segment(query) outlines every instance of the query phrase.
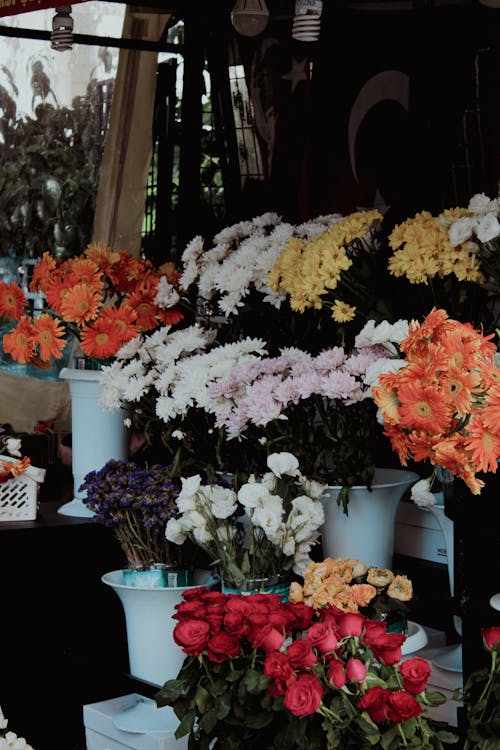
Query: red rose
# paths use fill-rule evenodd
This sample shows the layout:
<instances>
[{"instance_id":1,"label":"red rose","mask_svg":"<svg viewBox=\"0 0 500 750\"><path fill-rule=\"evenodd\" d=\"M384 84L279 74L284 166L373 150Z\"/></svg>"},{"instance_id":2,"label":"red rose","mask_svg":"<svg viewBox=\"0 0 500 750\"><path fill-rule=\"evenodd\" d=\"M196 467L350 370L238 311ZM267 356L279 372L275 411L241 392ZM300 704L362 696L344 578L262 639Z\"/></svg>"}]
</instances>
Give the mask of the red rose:
<instances>
[{"instance_id":1,"label":"red rose","mask_svg":"<svg viewBox=\"0 0 500 750\"><path fill-rule=\"evenodd\" d=\"M347 661L346 668L346 673L348 681L362 682L365 678L367 673L367 669L364 663L359 659L355 658L351 658Z\"/></svg>"},{"instance_id":2,"label":"red rose","mask_svg":"<svg viewBox=\"0 0 500 750\"><path fill-rule=\"evenodd\" d=\"M288 685L284 698L284 706L295 715L300 717L313 714L321 704L321 699L324 691L318 679L315 675L308 673L301 673L296 680Z\"/></svg>"},{"instance_id":3,"label":"red rose","mask_svg":"<svg viewBox=\"0 0 500 750\"><path fill-rule=\"evenodd\" d=\"M317 657L313 651L310 642L304 639L299 638L291 643L287 648L287 652L290 662L295 669L309 669L317 663Z\"/></svg>"},{"instance_id":4,"label":"red rose","mask_svg":"<svg viewBox=\"0 0 500 750\"><path fill-rule=\"evenodd\" d=\"M358 703L358 708L366 711L372 720L373 721L378 724L382 723L387 717L387 709L389 697L391 696L391 691L380 686L375 686L367 691L361 698Z\"/></svg>"},{"instance_id":5,"label":"red rose","mask_svg":"<svg viewBox=\"0 0 500 750\"><path fill-rule=\"evenodd\" d=\"M236 638L241 638L246 635L249 629L249 625L244 616L239 612L229 611L224 615L223 622L224 630L232 636Z\"/></svg>"},{"instance_id":6,"label":"red rose","mask_svg":"<svg viewBox=\"0 0 500 750\"><path fill-rule=\"evenodd\" d=\"M278 608L273 610L268 614L268 621L272 624L279 629L284 629L288 628L293 619L291 614L287 609L283 607Z\"/></svg>"},{"instance_id":7,"label":"red rose","mask_svg":"<svg viewBox=\"0 0 500 750\"><path fill-rule=\"evenodd\" d=\"M187 601L181 602L175 607L177 613L173 615L173 618L179 620L188 618L203 619L205 615L205 608L198 600L191 600Z\"/></svg>"},{"instance_id":8,"label":"red rose","mask_svg":"<svg viewBox=\"0 0 500 750\"><path fill-rule=\"evenodd\" d=\"M293 603L288 601L284 606L291 614L293 618L292 625L294 629L305 630L310 624L314 615L315 609L301 602Z\"/></svg>"},{"instance_id":9,"label":"red rose","mask_svg":"<svg viewBox=\"0 0 500 750\"><path fill-rule=\"evenodd\" d=\"M388 718L395 723L405 722L414 717L420 716L423 712L421 704L416 700L414 696L404 691L397 691L390 694L387 708L388 714Z\"/></svg>"},{"instance_id":10,"label":"red rose","mask_svg":"<svg viewBox=\"0 0 500 750\"><path fill-rule=\"evenodd\" d=\"M283 632L278 631L272 624L268 623L260 627L256 627L252 628L247 637L250 643L253 648L261 648L267 652L279 650L283 644L285 639Z\"/></svg>"},{"instance_id":11,"label":"red rose","mask_svg":"<svg viewBox=\"0 0 500 750\"><path fill-rule=\"evenodd\" d=\"M206 621L208 622L211 627L212 632L218 632L220 629L221 631L224 614L223 610L213 610L215 611L208 610L205 616Z\"/></svg>"},{"instance_id":12,"label":"red rose","mask_svg":"<svg viewBox=\"0 0 500 750\"><path fill-rule=\"evenodd\" d=\"M389 666L395 664L400 661L402 656L401 647L406 639L405 635L401 633L385 633L375 637L365 637L364 640L372 651L378 660Z\"/></svg>"},{"instance_id":13,"label":"red rose","mask_svg":"<svg viewBox=\"0 0 500 750\"><path fill-rule=\"evenodd\" d=\"M313 647L322 654L332 652L337 648L338 640L333 630L331 623L315 623L310 626L305 636L305 640Z\"/></svg>"},{"instance_id":14,"label":"red rose","mask_svg":"<svg viewBox=\"0 0 500 750\"><path fill-rule=\"evenodd\" d=\"M241 651L240 643L228 634L221 631L213 636L208 642L207 646L208 652L208 657L210 661L219 663L225 661L229 658L238 656Z\"/></svg>"},{"instance_id":15,"label":"red rose","mask_svg":"<svg viewBox=\"0 0 500 750\"><path fill-rule=\"evenodd\" d=\"M338 617L344 614L342 611L330 604L327 604L320 609L319 616L319 620L322 622L331 622L336 624Z\"/></svg>"},{"instance_id":16,"label":"red rose","mask_svg":"<svg viewBox=\"0 0 500 750\"><path fill-rule=\"evenodd\" d=\"M406 691L415 695L424 691L431 673L431 668L428 662L424 659L420 657L415 657L406 660L398 666L398 670L402 676L403 680L403 686Z\"/></svg>"},{"instance_id":17,"label":"red rose","mask_svg":"<svg viewBox=\"0 0 500 750\"><path fill-rule=\"evenodd\" d=\"M272 652L266 658L264 664L264 675L273 681L268 688L269 692L275 696L284 694L290 681L294 679L295 671L291 665L286 654L282 652Z\"/></svg>"},{"instance_id":18,"label":"red rose","mask_svg":"<svg viewBox=\"0 0 500 750\"><path fill-rule=\"evenodd\" d=\"M329 663L328 672L328 679L332 682L335 687L340 688L345 685L347 680L343 663L340 659L332 658Z\"/></svg>"},{"instance_id":19,"label":"red rose","mask_svg":"<svg viewBox=\"0 0 500 750\"><path fill-rule=\"evenodd\" d=\"M214 591L209 589L204 589L200 597L201 602L207 606L213 607L214 606L221 607L225 606L226 602L226 595L218 591Z\"/></svg>"},{"instance_id":20,"label":"red rose","mask_svg":"<svg viewBox=\"0 0 500 750\"><path fill-rule=\"evenodd\" d=\"M367 620L365 623L365 633L363 641L377 638L386 633L387 629L387 623L381 621Z\"/></svg>"},{"instance_id":21,"label":"red rose","mask_svg":"<svg viewBox=\"0 0 500 750\"><path fill-rule=\"evenodd\" d=\"M239 613L246 617L252 610L252 606L247 600L248 597L246 597L235 595L228 595L225 608L227 612L234 612Z\"/></svg>"},{"instance_id":22,"label":"red rose","mask_svg":"<svg viewBox=\"0 0 500 750\"><path fill-rule=\"evenodd\" d=\"M500 627L496 626L498 627L482 628L481 632L483 639L484 644L488 650L493 650L496 646L497 650L500 646Z\"/></svg>"},{"instance_id":23,"label":"red rose","mask_svg":"<svg viewBox=\"0 0 500 750\"><path fill-rule=\"evenodd\" d=\"M188 589L182 593L183 598L187 601L195 599L199 600L201 595L207 590L205 586L195 587L197 588Z\"/></svg>"},{"instance_id":24,"label":"red rose","mask_svg":"<svg viewBox=\"0 0 500 750\"><path fill-rule=\"evenodd\" d=\"M337 632L343 637L355 636L358 637L361 635L366 619L365 615L346 613L337 617Z\"/></svg>"},{"instance_id":25,"label":"red rose","mask_svg":"<svg viewBox=\"0 0 500 750\"><path fill-rule=\"evenodd\" d=\"M264 626L269 623L269 614L266 612L253 612L248 615L248 620L249 624L252 628L260 628Z\"/></svg>"},{"instance_id":26,"label":"red rose","mask_svg":"<svg viewBox=\"0 0 500 750\"><path fill-rule=\"evenodd\" d=\"M194 656L198 656L206 649L210 635L210 627L207 621L193 619L182 621L177 624L173 631L174 640L177 645L181 646L183 651L188 654Z\"/></svg>"}]
</instances>

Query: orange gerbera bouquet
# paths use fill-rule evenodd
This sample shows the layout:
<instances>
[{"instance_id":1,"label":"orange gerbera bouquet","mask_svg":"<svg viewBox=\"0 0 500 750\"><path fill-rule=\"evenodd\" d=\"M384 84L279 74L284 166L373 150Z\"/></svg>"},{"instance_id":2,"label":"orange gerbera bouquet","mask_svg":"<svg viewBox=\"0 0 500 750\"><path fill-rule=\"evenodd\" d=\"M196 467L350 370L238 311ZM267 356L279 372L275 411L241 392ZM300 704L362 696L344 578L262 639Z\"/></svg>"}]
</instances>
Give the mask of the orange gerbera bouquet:
<instances>
[{"instance_id":1,"label":"orange gerbera bouquet","mask_svg":"<svg viewBox=\"0 0 500 750\"><path fill-rule=\"evenodd\" d=\"M437 469L441 466L464 481L473 494L480 494L485 482L476 476L476 472L496 472L500 449L500 370L495 366L494 359L497 349L491 339L495 334L484 336L469 323L462 323L449 318L445 310L434 308L421 323L414 321L410 323L408 336L399 344L405 364L396 372L382 374L372 391L385 423L384 432L403 465L410 459L417 461L429 461L434 468L430 477L424 481L428 492L436 476Z\"/></svg>"},{"instance_id":2,"label":"orange gerbera bouquet","mask_svg":"<svg viewBox=\"0 0 500 750\"><path fill-rule=\"evenodd\" d=\"M21 363L30 363L42 368L49 368L52 358L60 358L68 341L68 334L74 334L85 356L104 361L114 356L123 344L136 337L139 333L152 330L162 325L178 323L184 316L181 310L177 271L171 262L155 268L149 260L133 257L125 251L113 251L102 243L91 243L80 256L61 261L46 252L34 269L29 289L46 299L47 307L33 310L21 288L15 283L0 282L0 316L10 321L17 320L17 326L3 336L4 351Z\"/></svg>"}]
</instances>

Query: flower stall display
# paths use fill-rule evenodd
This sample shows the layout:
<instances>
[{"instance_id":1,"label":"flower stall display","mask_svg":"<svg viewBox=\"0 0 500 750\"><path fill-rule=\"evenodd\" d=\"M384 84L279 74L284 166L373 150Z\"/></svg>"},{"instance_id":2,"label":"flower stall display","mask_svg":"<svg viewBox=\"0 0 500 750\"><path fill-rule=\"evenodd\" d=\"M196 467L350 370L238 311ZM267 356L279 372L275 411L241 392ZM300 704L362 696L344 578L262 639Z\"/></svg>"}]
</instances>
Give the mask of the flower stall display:
<instances>
[{"instance_id":1,"label":"flower stall display","mask_svg":"<svg viewBox=\"0 0 500 750\"><path fill-rule=\"evenodd\" d=\"M142 331L149 331L162 325L178 323L185 316L181 310L181 299L178 289L178 273L172 263L167 263L157 269L149 260L133 257L125 251L115 251L101 243L90 243L80 256L59 260L46 251L34 269L29 289L44 298L46 305L40 309L31 309L21 288L14 282L0 282L0 317L18 321L15 327L3 336L4 352L20 363L30 363L42 368L50 367L52 359L60 359L69 337L75 337L89 366L97 367L100 361L112 358L124 343L134 338Z\"/></svg>"},{"instance_id":2,"label":"flower stall display","mask_svg":"<svg viewBox=\"0 0 500 750\"><path fill-rule=\"evenodd\" d=\"M171 480L168 467L161 464L143 468L132 461L110 460L100 469L86 475L83 488L86 492L85 503L94 513L94 521L112 530L122 549L128 566L124 573L124 582L133 585L152 585L167 586L169 571L179 571L182 567L178 546L168 543L165 537L166 524L177 512L176 498L178 493L178 485Z\"/></svg>"},{"instance_id":3,"label":"flower stall display","mask_svg":"<svg viewBox=\"0 0 500 750\"><path fill-rule=\"evenodd\" d=\"M19 736L14 732L8 729L8 720L4 715L0 706L0 750L35 750L27 741L24 737Z\"/></svg>"},{"instance_id":4,"label":"flower stall display","mask_svg":"<svg viewBox=\"0 0 500 750\"><path fill-rule=\"evenodd\" d=\"M496 472L500 449L500 425L499 414L500 402L499 371L494 362L496 347L492 340L493 334L485 336L467 323L461 323L450 318L444 309L433 309L422 322L410 321L408 336L400 342L403 366L396 371L379 375L379 384L372 386L375 402L380 409L384 424L384 431L404 467L409 460L429 462L433 468L431 474L413 486L411 495L422 504L434 503L435 499L430 491L440 466L465 482L472 494L479 494L485 482L475 475L479 472Z\"/></svg>"},{"instance_id":5,"label":"flower stall display","mask_svg":"<svg viewBox=\"0 0 500 750\"><path fill-rule=\"evenodd\" d=\"M309 552L319 539L319 530L324 519L322 505L316 498L318 487L300 474L299 464L293 453L272 453L267 460L269 471L260 477L252 476L236 490L216 484L202 485L200 475L182 478L182 489L176 500L179 514L168 521L165 535L170 542L181 544L188 538L205 550L219 569L223 587L238 590L253 591L280 585L284 579L287 592L291 572L301 575L310 560Z\"/></svg>"},{"instance_id":6,"label":"flower stall display","mask_svg":"<svg viewBox=\"0 0 500 750\"><path fill-rule=\"evenodd\" d=\"M346 613L356 613L360 612L370 619L384 621L391 627L396 626L404 630L408 611L408 603L413 599L413 582L404 574L396 573L389 569L369 567L362 561L357 559L339 558L327 558L320 562L311 562L303 573L303 583L295 581L290 584L289 600L293 602L302 602L316 610L329 606Z\"/></svg>"},{"instance_id":7,"label":"flower stall display","mask_svg":"<svg viewBox=\"0 0 500 750\"><path fill-rule=\"evenodd\" d=\"M250 749L258 743L264 747L308 749L313 748L392 748L442 749L445 743L454 743L456 736L425 716L427 708L445 703L445 696L426 688L432 669L427 660L417 657L402 660L402 647L406 637L403 633L387 633L387 623L368 619L360 613L348 614L329 606L316 610L302 602L284 602L277 596L255 594L248 596L201 591L187 593L176 609L173 636L187 657L176 679L166 682L154 697L158 706L172 705L180 722L174 735L178 738L189 735L191 741L202 746Z\"/></svg>"}]
</instances>

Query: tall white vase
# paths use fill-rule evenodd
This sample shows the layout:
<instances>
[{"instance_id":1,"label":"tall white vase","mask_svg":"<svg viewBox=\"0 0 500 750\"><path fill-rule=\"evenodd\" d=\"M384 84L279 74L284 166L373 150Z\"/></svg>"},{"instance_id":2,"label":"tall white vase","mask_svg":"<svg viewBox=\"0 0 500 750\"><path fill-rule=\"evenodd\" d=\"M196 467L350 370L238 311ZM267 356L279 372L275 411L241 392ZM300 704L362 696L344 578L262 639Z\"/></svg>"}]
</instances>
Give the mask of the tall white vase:
<instances>
[{"instance_id":1,"label":"tall white vase","mask_svg":"<svg viewBox=\"0 0 500 750\"><path fill-rule=\"evenodd\" d=\"M101 389L101 372L93 370L82 370L71 368L62 368L59 377L69 382L71 402L72 451L73 499L59 508L58 513L65 515L81 517L91 517L95 514L82 502L87 494L79 489L87 473L94 470L99 470L109 459L126 460L129 454L129 432L123 421L123 413L120 409L112 411L100 409L98 402Z\"/></svg>"},{"instance_id":2,"label":"tall white vase","mask_svg":"<svg viewBox=\"0 0 500 750\"><path fill-rule=\"evenodd\" d=\"M342 507L337 505L337 500L341 486L328 486L320 496L324 508L325 518L322 530L322 543L324 555L332 558L341 557L357 558L370 567L392 568L396 514L399 503L404 493L419 477L416 473L401 469L377 468L370 491L365 485L353 486L349 491L348 515L346 516Z\"/></svg>"},{"instance_id":3,"label":"tall white vase","mask_svg":"<svg viewBox=\"0 0 500 750\"><path fill-rule=\"evenodd\" d=\"M115 590L123 606L125 618L130 672L133 677L146 681L160 687L168 680L176 678L186 655L173 639L175 605L181 601L183 592L201 585L209 585L213 582L207 570L197 574L197 582L194 586L169 588L150 588L123 585L123 574L120 569L102 575L101 581Z\"/></svg>"}]
</instances>

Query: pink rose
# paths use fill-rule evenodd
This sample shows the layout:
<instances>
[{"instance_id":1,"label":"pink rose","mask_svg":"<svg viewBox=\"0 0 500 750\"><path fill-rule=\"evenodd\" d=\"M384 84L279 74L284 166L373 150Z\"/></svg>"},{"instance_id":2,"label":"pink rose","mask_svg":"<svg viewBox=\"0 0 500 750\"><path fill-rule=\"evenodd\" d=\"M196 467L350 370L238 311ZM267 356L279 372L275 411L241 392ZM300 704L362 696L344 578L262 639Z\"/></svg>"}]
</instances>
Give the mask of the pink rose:
<instances>
[{"instance_id":1,"label":"pink rose","mask_svg":"<svg viewBox=\"0 0 500 750\"><path fill-rule=\"evenodd\" d=\"M338 644L338 640L334 632L330 623L315 623L310 626L305 636L306 641L319 652L323 654L335 651Z\"/></svg>"},{"instance_id":2,"label":"pink rose","mask_svg":"<svg viewBox=\"0 0 500 750\"><path fill-rule=\"evenodd\" d=\"M404 691L397 691L390 694L387 708L388 718L392 721L398 723L404 722L423 713L423 708L420 703L416 700L414 696Z\"/></svg>"},{"instance_id":3,"label":"pink rose","mask_svg":"<svg viewBox=\"0 0 500 750\"><path fill-rule=\"evenodd\" d=\"M296 716L306 716L314 713L321 704L321 700L324 690L316 675L309 673L301 673L297 678L288 685L284 698L284 706Z\"/></svg>"},{"instance_id":4,"label":"pink rose","mask_svg":"<svg viewBox=\"0 0 500 750\"><path fill-rule=\"evenodd\" d=\"M364 663L359 659L355 658L351 658L347 661L346 668L346 673L348 681L362 682L365 678L367 673L367 669Z\"/></svg>"},{"instance_id":5,"label":"pink rose","mask_svg":"<svg viewBox=\"0 0 500 750\"><path fill-rule=\"evenodd\" d=\"M431 668L428 662L424 659L420 657L415 657L404 661L398 668L403 680L403 686L406 691L415 695L419 694L425 690L429 678L431 674Z\"/></svg>"},{"instance_id":6,"label":"pink rose","mask_svg":"<svg viewBox=\"0 0 500 750\"><path fill-rule=\"evenodd\" d=\"M262 626L252 628L247 637L253 648L261 648L267 652L276 651L280 649L284 642L284 634L278 630L272 625L267 623Z\"/></svg>"},{"instance_id":7,"label":"pink rose","mask_svg":"<svg viewBox=\"0 0 500 750\"><path fill-rule=\"evenodd\" d=\"M340 688L345 685L347 680L345 671L343 663L340 659L332 658L329 663L328 670L328 679L332 682L335 687Z\"/></svg>"},{"instance_id":8,"label":"pink rose","mask_svg":"<svg viewBox=\"0 0 500 750\"><path fill-rule=\"evenodd\" d=\"M290 662L295 669L309 669L317 663L317 657L313 651L310 642L304 639L299 638L291 643L287 648L287 652Z\"/></svg>"},{"instance_id":9,"label":"pink rose","mask_svg":"<svg viewBox=\"0 0 500 750\"><path fill-rule=\"evenodd\" d=\"M387 706L391 691L380 686L375 686L367 691L361 698L358 703L358 708L367 712L370 717L377 725L387 719Z\"/></svg>"},{"instance_id":10,"label":"pink rose","mask_svg":"<svg viewBox=\"0 0 500 750\"><path fill-rule=\"evenodd\" d=\"M481 632L483 639L485 645L488 650L493 650L495 647L500 648L500 627L496 626L498 627L482 628Z\"/></svg>"}]
</instances>

